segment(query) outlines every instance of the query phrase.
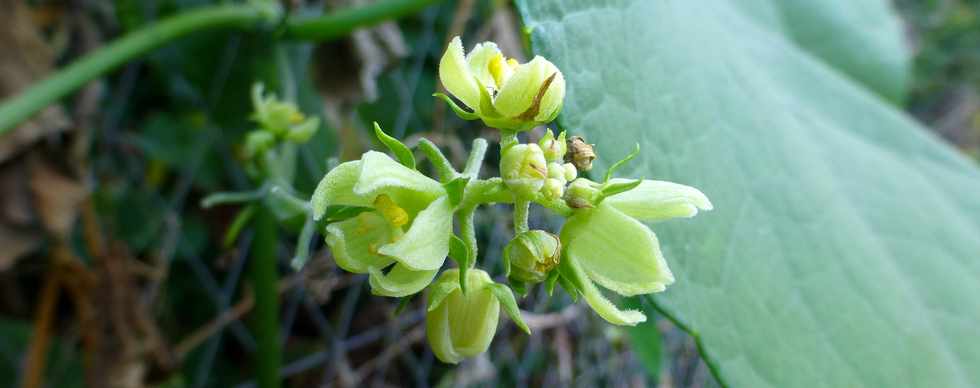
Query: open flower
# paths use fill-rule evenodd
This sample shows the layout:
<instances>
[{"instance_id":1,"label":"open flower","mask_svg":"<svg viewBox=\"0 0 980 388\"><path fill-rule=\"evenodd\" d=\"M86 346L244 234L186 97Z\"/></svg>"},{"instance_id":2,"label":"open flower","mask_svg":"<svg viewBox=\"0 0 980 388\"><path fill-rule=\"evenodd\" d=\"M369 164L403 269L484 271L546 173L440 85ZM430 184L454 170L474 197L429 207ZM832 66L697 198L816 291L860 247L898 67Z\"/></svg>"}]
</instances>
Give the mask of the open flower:
<instances>
[{"instance_id":1,"label":"open flower","mask_svg":"<svg viewBox=\"0 0 980 388\"><path fill-rule=\"evenodd\" d=\"M470 269L467 273L468 291L463 294L459 282L459 273L457 269L451 269L443 272L431 288L429 293L426 320L426 334L431 347L437 358L443 362L455 364L468 357L475 356L486 351L494 336L498 325L499 315L501 307L522 330L529 334L529 330L521 317L513 294L506 286L493 282L485 271L478 269Z\"/></svg>"},{"instance_id":2,"label":"open flower","mask_svg":"<svg viewBox=\"0 0 980 388\"><path fill-rule=\"evenodd\" d=\"M456 36L450 43L440 62L439 69L440 79L447 91L464 105L460 106L447 96L436 94L446 101L460 117L469 120L480 118L489 127L515 131L523 131L555 119L561 109L565 92L565 81L561 72L551 62L538 55L525 64L519 64L513 59L506 59L493 41L480 43L466 56L460 38Z\"/></svg>"},{"instance_id":3,"label":"open flower","mask_svg":"<svg viewBox=\"0 0 980 388\"><path fill-rule=\"evenodd\" d=\"M369 209L349 219L329 224L326 228L326 240L338 265L345 270L356 273L369 273L373 294L399 297L417 293L431 282L447 256L452 232L453 209L442 185L419 172L399 164L383 153L368 151L360 160L343 163L332 170L321 180L312 198L315 219L321 219L329 206L351 206Z\"/></svg>"},{"instance_id":4,"label":"open flower","mask_svg":"<svg viewBox=\"0 0 980 388\"><path fill-rule=\"evenodd\" d=\"M568 291L580 293L595 312L611 323L619 325L634 325L646 320L645 314L635 310L620 310L602 294L596 284L624 296L640 295L662 291L675 280L660 249L656 235L639 221L656 221L679 217L693 217L700 210L712 210L712 205L705 195L695 188L669 182L645 180L635 188L600 200L596 206L577 208L561 230L561 241L565 249L559 266L561 275L575 290ZM620 183L628 180L613 179L610 183Z\"/></svg>"}]
</instances>

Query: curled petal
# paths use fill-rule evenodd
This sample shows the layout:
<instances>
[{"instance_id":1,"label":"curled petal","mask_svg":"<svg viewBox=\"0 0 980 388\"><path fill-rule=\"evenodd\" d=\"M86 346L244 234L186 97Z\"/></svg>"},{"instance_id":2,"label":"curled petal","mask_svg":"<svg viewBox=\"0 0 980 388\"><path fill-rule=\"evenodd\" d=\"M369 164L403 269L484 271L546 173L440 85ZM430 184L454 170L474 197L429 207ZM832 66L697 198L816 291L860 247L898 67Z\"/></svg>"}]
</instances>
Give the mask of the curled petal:
<instances>
[{"instance_id":1,"label":"curled petal","mask_svg":"<svg viewBox=\"0 0 980 388\"><path fill-rule=\"evenodd\" d=\"M567 247L565 258L574 260L589 278L606 288L625 296L629 296L662 291L675 280L662 254L656 237L645 225L627 216L604 202L593 209L579 211L567 221L561 232L561 240Z\"/></svg>"},{"instance_id":2,"label":"curled petal","mask_svg":"<svg viewBox=\"0 0 980 388\"><path fill-rule=\"evenodd\" d=\"M561 276L574 284L577 290L581 294L592 309L601 317L612 324L628 326L633 326L639 323L646 321L646 317L642 312L635 310L621 310L605 297L586 275L584 271L576 260L572 258L564 258L560 265Z\"/></svg>"},{"instance_id":3,"label":"curled petal","mask_svg":"<svg viewBox=\"0 0 980 388\"><path fill-rule=\"evenodd\" d=\"M380 247L379 253L393 258L410 269L415 270L435 270L441 267L448 254L452 228L453 209L446 195L435 200L424 210L419 213L406 233L398 241Z\"/></svg>"},{"instance_id":4,"label":"curled petal","mask_svg":"<svg viewBox=\"0 0 980 388\"><path fill-rule=\"evenodd\" d=\"M396 297L402 297L412 295L419 292L431 283L438 270L418 271L414 271L400 264L396 264L385 274L380 267L369 267L369 282L371 286L373 294L381 296Z\"/></svg>"},{"instance_id":5,"label":"curled petal","mask_svg":"<svg viewBox=\"0 0 980 388\"><path fill-rule=\"evenodd\" d=\"M544 58L537 56L529 62L518 66L502 87L494 100L494 106L504 117L515 118L520 116L532 108L534 101L545 81L551 75L546 73L547 66Z\"/></svg>"},{"instance_id":6,"label":"curled petal","mask_svg":"<svg viewBox=\"0 0 980 388\"><path fill-rule=\"evenodd\" d=\"M370 268L375 267L382 268L393 262L391 258L378 254L378 247L392 240L392 228L385 219L375 212L364 212L350 219L330 224L326 227L326 242L330 248L337 265L348 272L357 273L367 273Z\"/></svg>"},{"instance_id":7,"label":"curled petal","mask_svg":"<svg viewBox=\"0 0 980 388\"><path fill-rule=\"evenodd\" d=\"M473 110L478 111L480 99L480 89L465 57L461 41L459 37L455 37L450 43L440 61L439 68L439 76L442 83L447 90L469 108Z\"/></svg>"},{"instance_id":8,"label":"curled petal","mask_svg":"<svg viewBox=\"0 0 980 388\"><path fill-rule=\"evenodd\" d=\"M413 213L419 211L440 195L444 195L445 191L440 183L417 171L404 166L383 153L375 151L367 151L361 158L360 171L357 183L353 188L354 194L373 200L379 194L385 194L392 198L397 204Z\"/></svg>"},{"instance_id":9,"label":"curled petal","mask_svg":"<svg viewBox=\"0 0 980 388\"><path fill-rule=\"evenodd\" d=\"M326 174L320 181L311 198L312 205L315 219L319 220L325 213L328 207L333 205L354 206L370 206L372 199L366 196L357 194L353 190L359 178L361 170L361 160L345 162L339 165Z\"/></svg>"},{"instance_id":10,"label":"curled petal","mask_svg":"<svg viewBox=\"0 0 980 388\"><path fill-rule=\"evenodd\" d=\"M713 206L707 197L698 189L688 186L664 181L644 180L640 185L631 190L608 197L604 201L618 210L631 217L644 221L656 221L679 217L692 217L697 214L699 209L704 210L712 210ZM611 179L612 184L626 179Z\"/></svg>"}]
</instances>

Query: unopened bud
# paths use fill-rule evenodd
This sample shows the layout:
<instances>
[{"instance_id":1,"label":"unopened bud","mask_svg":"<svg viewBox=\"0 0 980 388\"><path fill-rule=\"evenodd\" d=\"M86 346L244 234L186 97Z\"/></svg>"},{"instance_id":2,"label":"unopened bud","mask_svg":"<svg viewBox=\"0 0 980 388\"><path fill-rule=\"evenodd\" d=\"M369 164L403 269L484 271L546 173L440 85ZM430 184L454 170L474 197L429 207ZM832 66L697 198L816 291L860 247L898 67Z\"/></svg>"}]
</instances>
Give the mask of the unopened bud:
<instances>
[{"instance_id":1,"label":"unopened bud","mask_svg":"<svg viewBox=\"0 0 980 388\"><path fill-rule=\"evenodd\" d=\"M564 157L564 161L572 163L576 167L578 171L587 171L591 170L593 161L596 157L594 150L594 145L586 143L582 137L578 136L573 136L567 140L567 152Z\"/></svg>"},{"instance_id":2,"label":"unopened bud","mask_svg":"<svg viewBox=\"0 0 980 388\"><path fill-rule=\"evenodd\" d=\"M574 181L577 176L577 170L575 166L571 163L566 163L561 166L564 168L564 177L566 181Z\"/></svg>"},{"instance_id":3,"label":"unopened bud","mask_svg":"<svg viewBox=\"0 0 980 388\"><path fill-rule=\"evenodd\" d=\"M541 192L546 198L551 199L557 199L562 197L564 193L564 179L547 178Z\"/></svg>"},{"instance_id":4,"label":"unopened bud","mask_svg":"<svg viewBox=\"0 0 980 388\"><path fill-rule=\"evenodd\" d=\"M532 230L518 235L506 245L504 252L505 258L510 266L509 278L520 282L537 283L545 280L549 272L559 264L560 258L561 244L559 238L555 235L542 230Z\"/></svg>"},{"instance_id":5,"label":"unopened bud","mask_svg":"<svg viewBox=\"0 0 980 388\"><path fill-rule=\"evenodd\" d=\"M583 178L578 178L571 183L565 192L563 197L567 205L572 208L592 208L598 200L601 194L598 184L587 179Z\"/></svg>"},{"instance_id":6,"label":"unopened bud","mask_svg":"<svg viewBox=\"0 0 980 388\"><path fill-rule=\"evenodd\" d=\"M547 163L540 147L536 144L517 144L505 149L502 155L500 165L501 174L506 185L516 194L521 197L528 198L541 190L547 176Z\"/></svg>"},{"instance_id":7,"label":"unopened bud","mask_svg":"<svg viewBox=\"0 0 980 388\"><path fill-rule=\"evenodd\" d=\"M539 144L543 151L547 161L552 162L562 160L562 159L566 153L567 147L565 136L565 132L560 133L557 139L555 137L552 131L549 129L539 142Z\"/></svg>"}]
</instances>

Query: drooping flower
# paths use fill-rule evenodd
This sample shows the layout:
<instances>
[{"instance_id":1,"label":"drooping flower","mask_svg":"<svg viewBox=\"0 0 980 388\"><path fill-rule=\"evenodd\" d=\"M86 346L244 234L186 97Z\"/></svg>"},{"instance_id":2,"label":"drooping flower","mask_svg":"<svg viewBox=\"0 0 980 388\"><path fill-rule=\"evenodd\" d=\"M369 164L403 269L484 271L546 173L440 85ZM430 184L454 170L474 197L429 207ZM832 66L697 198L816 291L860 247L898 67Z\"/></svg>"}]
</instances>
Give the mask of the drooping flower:
<instances>
[{"instance_id":1,"label":"drooping flower","mask_svg":"<svg viewBox=\"0 0 980 388\"><path fill-rule=\"evenodd\" d=\"M560 260L561 243L558 237L543 230L530 230L514 237L504 248L504 260L506 271L509 272L508 277L512 282L538 283L544 281L552 269L556 268Z\"/></svg>"},{"instance_id":2,"label":"drooping flower","mask_svg":"<svg viewBox=\"0 0 980 388\"><path fill-rule=\"evenodd\" d=\"M620 310L602 294L596 284L623 296L639 295L662 291L675 280L660 249L656 235L640 221L656 221L679 217L693 217L700 210L712 210L712 205L705 195L695 188L670 182L646 180L631 190L600 199L598 203L577 208L561 230L561 241L564 247L560 268L561 276L565 278L584 299L599 315L611 323L619 325L634 325L646 320L645 314L635 310ZM612 179L611 184L622 183L628 180Z\"/></svg>"},{"instance_id":3,"label":"drooping flower","mask_svg":"<svg viewBox=\"0 0 980 388\"><path fill-rule=\"evenodd\" d=\"M436 94L446 101L461 118L469 120L480 119L488 126L505 130L522 131L554 120L561 109L565 92L565 81L563 75L555 65L538 55L525 64L518 64L516 60L505 58L494 42L484 42L477 45L469 54L465 54L460 38L456 36L450 43L440 62L439 69L440 80L448 92L463 104L458 106L449 96Z\"/></svg>"},{"instance_id":4,"label":"drooping flower","mask_svg":"<svg viewBox=\"0 0 980 388\"><path fill-rule=\"evenodd\" d=\"M429 290L426 320L426 334L431 347L437 358L443 362L455 364L466 358L475 356L486 351L494 336L498 325L501 306L522 331L530 332L520 315L515 299L510 289L501 284L494 283L485 271L478 269L470 269L467 273L468 290L465 294L460 287L458 269L451 269L443 272Z\"/></svg>"},{"instance_id":5,"label":"drooping flower","mask_svg":"<svg viewBox=\"0 0 980 388\"><path fill-rule=\"evenodd\" d=\"M359 160L342 163L327 174L320 182L311 200L316 220L322 218L330 206L345 206L365 208L363 212L345 220L328 224L326 228L326 240L338 265L349 272L370 274L369 280L374 294L398 297L417 293L431 282L447 256L452 232L453 208L442 185L419 172L399 164L383 153L369 151Z\"/></svg>"}]
</instances>

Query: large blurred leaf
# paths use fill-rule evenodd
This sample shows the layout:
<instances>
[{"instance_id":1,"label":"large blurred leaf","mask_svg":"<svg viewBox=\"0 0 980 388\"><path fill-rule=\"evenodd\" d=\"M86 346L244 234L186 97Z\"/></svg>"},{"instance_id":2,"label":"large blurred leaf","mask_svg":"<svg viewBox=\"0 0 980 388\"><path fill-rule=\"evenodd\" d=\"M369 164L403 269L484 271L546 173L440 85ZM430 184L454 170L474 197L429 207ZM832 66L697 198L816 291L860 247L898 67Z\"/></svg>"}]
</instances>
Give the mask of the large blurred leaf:
<instances>
[{"instance_id":1,"label":"large blurred leaf","mask_svg":"<svg viewBox=\"0 0 980 388\"><path fill-rule=\"evenodd\" d=\"M960 387L980 385L980 189L980 170L863 86L805 50L794 41L726 2L646 0L620 1L528 0L519 2L535 51L555 61L568 78L568 93L560 124L572 133L583 133L598 146L597 172L626 154L638 139L644 150L627 173L699 186L712 200L717 209L693 219L654 225L678 282L653 300L666 313L695 335L710 366L725 385L751 387L887 387L891 386ZM848 29L826 28L827 40L848 39Z\"/></svg>"}]
</instances>

